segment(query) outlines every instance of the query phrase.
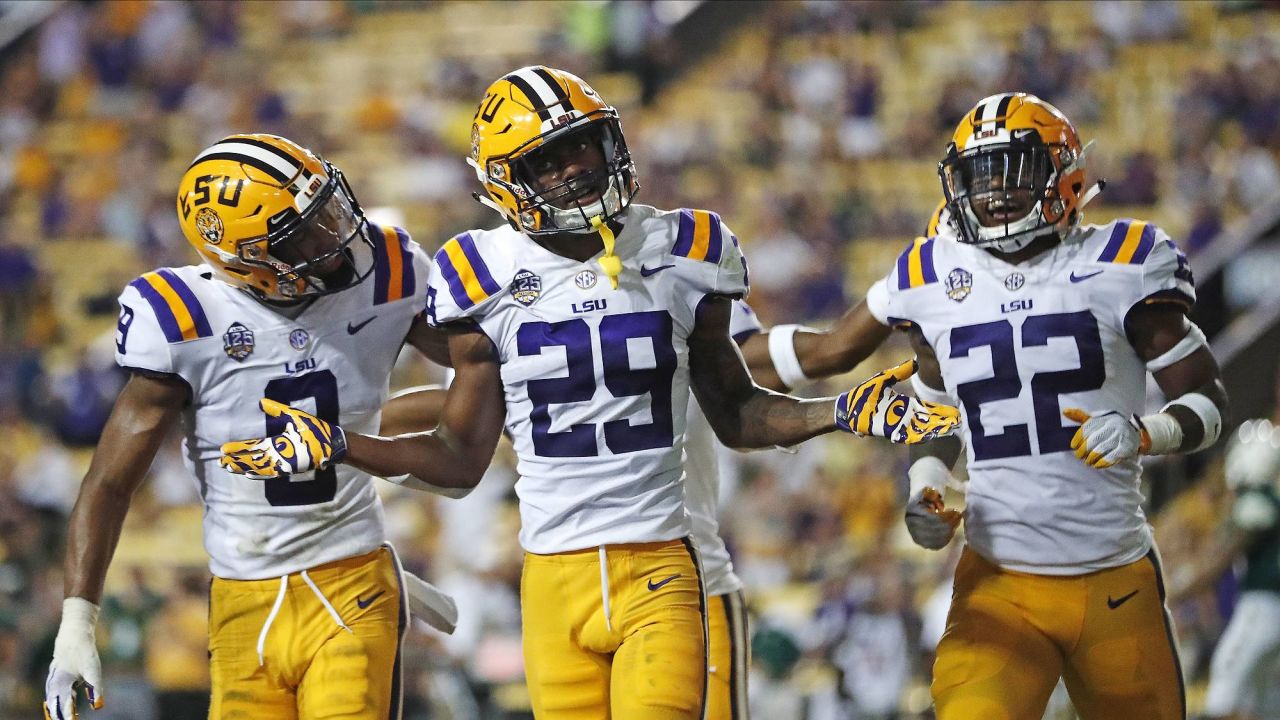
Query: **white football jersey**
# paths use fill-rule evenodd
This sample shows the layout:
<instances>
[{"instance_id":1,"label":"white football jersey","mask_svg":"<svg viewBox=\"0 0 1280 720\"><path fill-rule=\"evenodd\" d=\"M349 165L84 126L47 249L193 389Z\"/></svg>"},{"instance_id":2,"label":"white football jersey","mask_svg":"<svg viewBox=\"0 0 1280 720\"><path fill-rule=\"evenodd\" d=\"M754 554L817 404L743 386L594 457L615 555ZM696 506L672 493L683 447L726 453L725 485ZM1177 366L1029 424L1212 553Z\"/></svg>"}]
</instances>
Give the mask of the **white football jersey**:
<instances>
[{"instance_id":1,"label":"white football jersey","mask_svg":"<svg viewBox=\"0 0 1280 720\"><path fill-rule=\"evenodd\" d=\"M724 541L719 535L718 511L720 487L720 474L717 449L718 439L694 397L689 403L685 444L686 506L692 522L692 534L702 562L706 592L710 597L742 590L742 581L734 574L732 562ZM744 301L735 301L730 322L730 333L736 343L741 344L746 338L764 330L751 308Z\"/></svg>"},{"instance_id":2,"label":"white football jersey","mask_svg":"<svg viewBox=\"0 0 1280 720\"><path fill-rule=\"evenodd\" d=\"M183 416L184 462L196 479L204 505L204 541L214 576L245 580L273 577L372 551L384 541L382 509L369 475L349 465L264 482L229 473L219 466L222 443L280 432L284 421L263 414L258 400L268 397L300 408L357 433L377 433L390 373L413 319L424 309L429 257L401 230L370 227L374 245L374 272L356 287L318 298L292 319L223 282L205 265L158 269L131 282L120 296L121 313L117 330L117 363L126 368L176 375L191 388L191 401Z\"/></svg>"},{"instance_id":3,"label":"white football jersey","mask_svg":"<svg viewBox=\"0 0 1280 720\"><path fill-rule=\"evenodd\" d=\"M583 263L556 255L509 227L464 233L448 241L436 255L428 293L428 317L440 324L471 318L494 343L500 360L507 407L506 423L518 457L522 547L533 553L554 553L603 545L673 540L691 533L684 501L682 457L689 392L688 343L699 303L709 294L740 296L747 292L746 264L735 238L714 213L694 210L664 211L635 204L625 211L615 251L625 264L615 291L594 258Z\"/></svg>"},{"instance_id":4,"label":"white football jersey","mask_svg":"<svg viewBox=\"0 0 1280 720\"><path fill-rule=\"evenodd\" d=\"M1148 223L1122 219L1104 226L1082 226L1054 249L1024 263L1012 266L980 249L958 242L946 227L933 239L919 239L901 255L894 269L868 291L867 306L884 324L917 326L938 357L947 395L963 411L969 478L965 516L967 541L982 555L1008 569L1043 574L1078 574L1121 565L1141 558L1151 546L1150 531L1141 508L1140 466L1136 458L1103 470L1089 468L1068 448L1078 425L1062 417L1064 407L1135 414L1144 411L1146 369L1125 335L1125 319L1131 308L1143 302L1171 301L1190 309L1195 295L1188 259L1162 231Z\"/></svg>"}]
</instances>

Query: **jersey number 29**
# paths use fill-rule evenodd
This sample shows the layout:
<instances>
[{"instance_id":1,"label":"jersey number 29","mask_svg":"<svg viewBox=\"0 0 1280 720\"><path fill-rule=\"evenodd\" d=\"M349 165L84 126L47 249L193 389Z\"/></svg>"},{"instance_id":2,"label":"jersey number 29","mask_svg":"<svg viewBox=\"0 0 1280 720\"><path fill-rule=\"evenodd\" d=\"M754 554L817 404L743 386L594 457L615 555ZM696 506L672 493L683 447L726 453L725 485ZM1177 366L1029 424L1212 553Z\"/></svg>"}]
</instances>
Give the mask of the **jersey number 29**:
<instances>
[{"instance_id":1,"label":"jersey number 29","mask_svg":"<svg viewBox=\"0 0 1280 720\"><path fill-rule=\"evenodd\" d=\"M672 446L674 438L672 407L672 381L678 361L672 341L673 320L666 311L646 311L604 316L599 323L599 342L605 387L615 397L650 395L652 422L634 425L626 418L604 422L604 443L613 454ZM567 369L567 377L528 380L526 389L531 403L532 439L535 453L542 457L588 457L598 455L596 423L581 423L559 432L551 432L550 405L593 401L597 388L591 327L582 318L558 322L526 322L517 330L517 351L520 356L539 356L545 348L564 347ZM653 368L633 369L627 341L636 339L651 340L654 363Z\"/></svg>"}]
</instances>

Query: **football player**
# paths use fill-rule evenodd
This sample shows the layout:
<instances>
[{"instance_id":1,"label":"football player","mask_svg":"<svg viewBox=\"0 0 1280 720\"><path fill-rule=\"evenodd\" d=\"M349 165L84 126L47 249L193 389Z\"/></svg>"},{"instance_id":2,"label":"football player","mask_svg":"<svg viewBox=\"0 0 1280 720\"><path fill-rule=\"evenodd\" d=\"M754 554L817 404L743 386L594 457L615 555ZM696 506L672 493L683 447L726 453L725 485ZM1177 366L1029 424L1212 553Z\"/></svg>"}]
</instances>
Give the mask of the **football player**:
<instances>
[{"instance_id":1,"label":"football player","mask_svg":"<svg viewBox=\"0 0 1280 720\"><path fill-rule=\"evenodd\" d=\"M535 715L541 718L699 718L705 694L705 594L684 500L682 449L690 386L720 439L732 447L787 446L835 429L917 443L954 430L955 408L924 404L890 389L915 370L909 361L838 397L803 401L754 386L729 333L732 301L748 292L747 267L736 238L714 213L698 210L663 211L632 203L639 186L616 111L582 80L564 71L534 65L512 72L490 86L474 117L471 161L486 192L477 198L503 215L506 226L456 235L436 255L426 304L431 321L449 331L449 351L456 372L437 431L387 439L362 435L284 407L294 420L272 437L227 447L224 464L258 478L342 461L386 477L407 474L440 487L470 487L480 480L505 424L517 449L524 563L521 589L525 666Z\"/></svg>"},{"instance_id":2,"label":"football player","mask_svg":"<svg viewBox=\"0 0 1280 720\"><path fill-rule=\"evenodd\" d=\"M1202 450L1217 441L1227 398L1203 333L1185 317L1196 297L1188 259L1165 233L1151 223L1123 219L1100 226L1081 225L1083 207L1102 186L1085 187L1086 151L1069 119L1047 102L1025 93L1005 93L982 99L961 121L939 167L946 205L930 224L939 234L914 241L864 300L828 332L774 327L768 353L748 353L749 364L772 366L789 383L851 369L896 327L908 332L922 369L913 381L918 397L960 406L969 476L964 522L968 544L957 571L955 596L935 665L932 690L939 719L1039 717L1060 675L1082 718L1183 718L1184 695L1156 548L1141 506L1139 457ZM949 543L962 516L941 502L961 443L951 440L912 450L906 525L916 543L935 550ZM1147 372L1171 400L1159 412L1143 415Z\"/></svg>"},{"instance_id":3,"label":"football player","mask_svg":"<svg viewBox=\"0 0 1280 720\"><path fill-rule=\"evenodd\" d=\"M747 684L750 661L750 638L747 607L741 580L736 576L726 544L719 534L718 505L720 477L714 432L696 402L690 402L686 420L684 456L686 509L690 517L692 537L700 558L708 605L708 679L704 720L744 720L748 717ZM446 393L436 387L412 388L391 398L383 411L380 435L392 435L434 428L439 421ZM767 344L760 321L744 300L734 300L729 325L730 335L744 352L752 352L761 343ZM762 377L752 378L761 386L773 389L784 389L770 367L761 367Z\"/></svg>"},{"instance_id":4,"label":"football player","mask_svg":"<svg viewBox=\"0 0 1280 720\"><path fill-rule=\"evenodd\" d=\"M330 467L256 483L219 467L220 446L253 426L274 434L286 421L257 407L262 396L307 407L320 418L351 428L376 429L392 366L406 339L427 354L446 360L435 332L421 318L430 259L401 229L370 224L339 169L284 137L235 134L200 152L181 180L176 205L184 234L203 263L148 272L129 284L121 295L116 342L117 362L132 373L106 426L70 519L63 614L46 687L46 717L72 719L80 685L95 708L105 697L94 634L103 582L132 497L166 434L176 425L183 433L184 461L196 479L204 504L204 538L212 573L210 618L211 718L399 717L401 698L399 647L407 623L408 588L431 596L432 588L402 573L397 556L385 542L382 509L369 475L354 466ZM451 600L435 595L436 624L447 629Z\"/></svg>"},{"instance_id":5,"label":"football player","mask_svg":"<svg viewBox=\"0 0 1280 720\"><path fill-rule=\"evenodd\" d=\"M1266 418L1244 422L1229 444L1225 465L1226 484L1236 497L1219 540L1197 565L1176 571L1169 592L1173 603L1210 589L1242 557L1245 562L1240 598L1213 653L1203 712L1207 718L1226 720L1251 720L1268 716L1267 695L1274 690L1276 673L1280 668L1280 428Z\"/></svg>"}]
</instances>

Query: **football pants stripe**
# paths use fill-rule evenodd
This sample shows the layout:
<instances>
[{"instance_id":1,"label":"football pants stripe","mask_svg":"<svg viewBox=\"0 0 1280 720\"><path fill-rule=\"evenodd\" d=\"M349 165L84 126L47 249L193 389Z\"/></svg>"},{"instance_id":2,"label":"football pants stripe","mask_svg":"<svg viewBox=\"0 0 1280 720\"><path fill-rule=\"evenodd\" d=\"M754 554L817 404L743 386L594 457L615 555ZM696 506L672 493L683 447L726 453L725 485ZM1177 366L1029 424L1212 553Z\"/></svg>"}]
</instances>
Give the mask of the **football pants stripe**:
<instances>
[{"instance_id":1,"label":"football pants stripe","mask_svg":"<svg viewBox=\"0 0 1280 720\"><path fill-rule=\"evenodd\" d=\"M750 662L750 650L748 628L748 621L742 590L723 595L731 648L730 653L731 662L730 673L731 720L746 720L748 709L747 681Z\"/></svg>"},{"instance_id":2,"label":"football pants stripe","mask_svg":"<svg viewBox=\"0 0 1280 720\"><path fill-rule=\"evenodd\" d=\"M698 717L703 717L706 712L708 685L709 680L708 673L710 660L709 649L708 608L705 579L703 573L700 555L690 537L682 537L682 542L692 559L697 575L699 590L699 609L702 625L704 643L703 672L702 703L697 714Z\"/></svg>"},{"instance_id":3,"label":"football pants stripe","mask_svg":"<svg viewBox=\"0 0 1280 720\"><path fill-rule=\"evenodd\" d=\"M1182 668L1182 664L1179 654L1173 620L1167 604L1166 593L1160 556L1154 544L1145 557L1153 565L1159 598L1162 604L1163 614L1163 621L1166 635L1173 658L1173 665L1176 670L1179 693L1182 705L1182 716L1186 718L1186 688Z\"/></svg>"}]
</instances>

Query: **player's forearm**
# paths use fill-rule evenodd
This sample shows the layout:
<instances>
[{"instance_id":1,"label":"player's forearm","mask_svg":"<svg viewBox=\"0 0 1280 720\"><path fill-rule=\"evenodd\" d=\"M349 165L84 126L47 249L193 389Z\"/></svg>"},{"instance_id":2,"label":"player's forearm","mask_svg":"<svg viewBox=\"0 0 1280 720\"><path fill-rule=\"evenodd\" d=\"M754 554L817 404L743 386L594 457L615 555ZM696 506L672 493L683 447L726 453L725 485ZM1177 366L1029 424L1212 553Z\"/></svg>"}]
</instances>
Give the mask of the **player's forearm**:
<instances>
[{"instance_id":1,"label":"player's forearm","mask_svg":"<svg viewBox=\"0 0 1280 720\"><path fill-rule=\"evenodd\" d=\"M87 479L69 519L66 559L64 563L64 597L79 597L96 604L100 604L106 574L119 539L132 496L132 490L125 491Z\"/></svg>"},{"instance_id":2,"label":"player's forearm","mask_svg":"<svg viewBox=\"0 0 1280 720\"><path fill-rule=\"evenodd\" d=\"M836 429L833 398L803 400L757 388L757 390L739 404L737 413L731 418L727 418L715 429L721 441L728 446L737 449L753 449L780 446L790 446Z\"/></svg>"},{"instance_id":3,"label":"player's forearm","mask_svg":"<svg viewBox=\"0 0 1280 720\"><path fill-rule=\"evenodd\" d=\"M344 462L376 476L387 477L410 475L432 485L444 488L470 488L478 484L492 457L493 447L487 449L470 446L453 437L443 427L435 431L390 437L369 436L351 433L347 434L347 452Z\"/></svg>"}]
</instances>

